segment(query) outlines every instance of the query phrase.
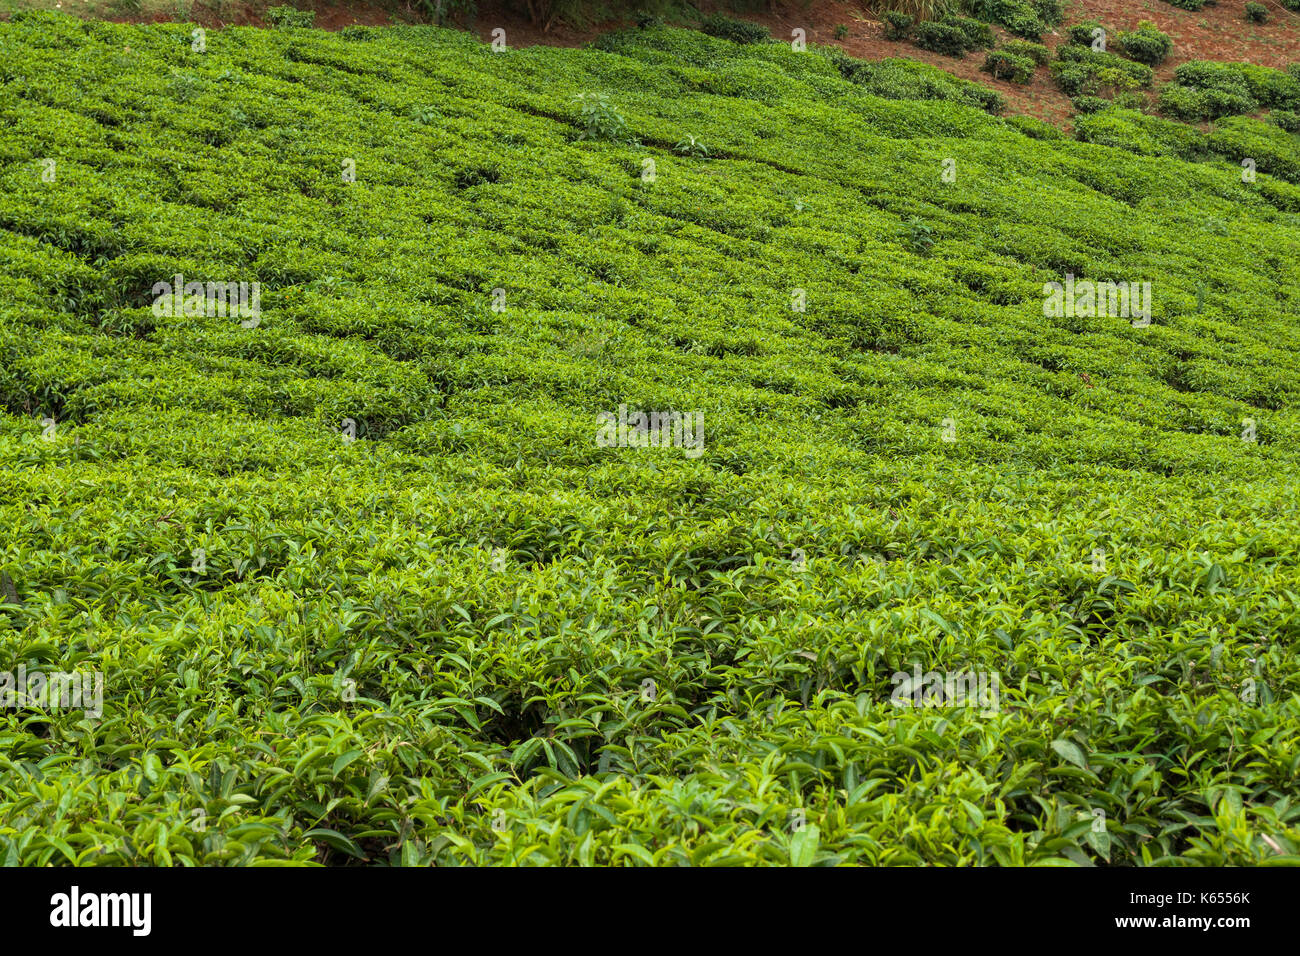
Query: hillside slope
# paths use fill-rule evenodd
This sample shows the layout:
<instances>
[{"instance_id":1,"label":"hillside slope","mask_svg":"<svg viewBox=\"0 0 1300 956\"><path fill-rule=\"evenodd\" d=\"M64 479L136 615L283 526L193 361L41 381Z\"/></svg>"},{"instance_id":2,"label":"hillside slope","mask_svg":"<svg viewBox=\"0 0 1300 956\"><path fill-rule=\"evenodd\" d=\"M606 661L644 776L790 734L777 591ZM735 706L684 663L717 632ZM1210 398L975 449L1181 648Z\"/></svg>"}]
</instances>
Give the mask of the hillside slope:
<instances>
[{"instance_id":1,"label":"hillside slope","mask_svg":"<svg viewBox=\"0 0 1300 956\"><path fill-rule=\"evenodd\" d=\"M458 32L428 29L209 32L199 53L187 26L126 27L38 14L0 26L0 568L14 593L0 605L0 668L103 672L103 712L29 707L0 713L0 858L12 863L491 862L1245 863L1300 860L1297 465L1300 461L1300 187L1223 162L1194 163L1061 139L1050 127L989 116L980 93L913 65L860 66L817 49L735 45L679 30L614 35L595 50L493 50ZM1124 316L1045 315L1044 285L1069 279L1150 283L1150 325ZM702 447L605 447L600 416L621 409L702 414ZM155 314L156 283L260 282L258 317ZM907 707L900 675L977 675L995 694Z\"/></svg>"}]
</instances>

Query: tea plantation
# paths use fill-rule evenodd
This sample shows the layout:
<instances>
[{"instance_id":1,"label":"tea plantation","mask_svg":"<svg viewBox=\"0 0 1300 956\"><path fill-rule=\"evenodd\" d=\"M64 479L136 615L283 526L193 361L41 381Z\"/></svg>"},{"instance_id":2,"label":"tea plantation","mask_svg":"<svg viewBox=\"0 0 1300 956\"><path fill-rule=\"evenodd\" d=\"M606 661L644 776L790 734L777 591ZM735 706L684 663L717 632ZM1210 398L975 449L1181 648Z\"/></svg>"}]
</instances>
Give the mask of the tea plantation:
<instances>
[{"instance_id":1,"label":"tea plantation","mask_svg":"<svg viewBox=\"0 0 1300 956\"><path fill-rule=\"evenodd\" d=\"M1001 118L990 91L921 66L659 28L608 35L588 49L493 49L465 33L429 28L193 32L191 25L125 26L30 13L0 27L0 671L100 672L103 707L12 706L0 711L0 862L7 864L777 864L1200 865L1300 863L1300 186L1225 154L1181 154L1171 121L1115 110L1093 114L1087 143L1033 120ZM259 282L257 319L154 309L156 283ZM1046 283L1150 283L1150 319L1044 308ZM636 448L636 424L598 440L619 407L702 419L702 443ZM931 673L993 681L978 707L932 691ZM1232 127L1296 162L1297 135Z\"/></svg>"}]
</instances>

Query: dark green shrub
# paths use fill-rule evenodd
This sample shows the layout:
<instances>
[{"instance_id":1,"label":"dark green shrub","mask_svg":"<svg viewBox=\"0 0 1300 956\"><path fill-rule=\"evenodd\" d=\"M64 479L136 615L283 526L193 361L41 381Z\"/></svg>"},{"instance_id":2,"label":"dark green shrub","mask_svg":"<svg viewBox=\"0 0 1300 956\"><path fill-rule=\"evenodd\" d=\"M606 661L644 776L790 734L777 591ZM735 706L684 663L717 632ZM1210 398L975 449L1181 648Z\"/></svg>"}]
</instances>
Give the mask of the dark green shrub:
<instances>
[{"instance_id":1,"label":"dark green shrub","mask_svg":"<svg viewBox=\"0 0 1300 956\"><path fill-rule=\"evenodd\" d=\"M579 138L586 140L626 141L628 137L628 129L624 117L609 101L607 94L601 93L581 93L575 95L574 100L579 106L582 131Z\"/></svg>"},{"instance_id":2,"label":"dark green shrub","mask_svg":"<svg viewBox=\"0 0 1300 956\"><path fill-rule=\"evenodd\" d=\"M1039 19L1048 26L1057 26L1063 18L1063 6L1060 0L1032 0L1031 4Z\"/></svg>"},{"instance_id":3,"label":"dark green shrub","mask_svg":"<svg viewBox=\"0 0 1300 956\"><path fill-rule=\"evenodd\" d=\"M1036 42L1041 40L1044 29L1043 23L1032 13L1009 15L1002 23L1010 32L1019 37Z\"/></svg>"},{"instance_id":4,"label":"dark green shrub","mask_svg":"<svg viewBox=\"0 0 1300 956\"><path fill-rule=\"evenodd\" d=\"M890 11L883 14L883 21L885 25L884 32L885 37L890 40L899 41L906 39L910 33L915 21L913 16L905 13L894 11Z\"/></svg>"},{"instance_id":5,"label":"dark green shrub","mask_svg":"<svg viewBox=\"0 0 1300 956\"><path fill-rule=\"evenodd\" d=\"M1189 121L1208 120L1229 115L1253 112L1258 106L1243 85L1239 88L1231 88L1224 86L1208 89L1201 89L1176 83L1166 84L1161 92L1158 109L1165 115Z\"/></svg>"},{"instance_id":6,"label":"dark green shrub","mask_svg":"<svg viewBox=\"0 0 1300 956\"><path fill-rule=\"evenodd\" d=\"M962 58L967 50L972 49L969 38L963 30L950 24L932 21L919 23L913 30L914 42L919 48L958 58Z\"/></svg>"},{"instance_id":7,"label":"dark green shrub","mask_svg":"<svg viewBox=\"0 0 1300 956\"><path fill-rule=\"evenodd\" d=\"M1154 76L1154 71L1148 66L1127 60L1115 54L1095 51L1088 47L1067 44L1057 50L1058 59L1051 64L1051 72L1058 85L1068 96L1096 95L1108 90L1112 94L1129 91L1149 86Z\"/></svg>"},{"instance_id":8,"label":"dark green shrub","mask_svg":"<svg viewBox=\"0 0 1300 956\"><path fill-rule=\"evenodd\" d=\"M1114 53L1095 51L1089 48L1072 45L1066 45L1057 50L1058 62L1069 62L1083 64L1095 70L1115 70L1133 79L1137 86L1148 86L1154 78L1154 71L1148 66L1130 61Z\"/></svg>"},{"instance_id":9,"label":"dark green shrub","mask_svg":"<svg viewBox=\"0 0 1300 956\"><path fill-rule=\"evenodd\" d=\"M903 243L910 250L920 255L927 255L935 242L932 227L919 217L912 216L904 224Z\"/></svg>"},{"instance_id":10,"label":"dark green shrub","mask_svg":"<svg viewBox=\"0 0 1300 956\"><path fill-rule=\"evenodd\" d=\"M419 0L417 5L425 13L432 22L440 26L444 25L453 17L464 14L474 15L477 11L477 0ZM582 19L582 11L580 7L575 10L575 16L562 18L576 21Z\"/></svg>"},{"instance_id":11,"label":"dark green shrub","mask_svg":"<svg viewBox=\"0 0 1300 956\"><path fill-rule=\"evenodd\" d=\"M1217 122L1209 135L1210 146L1218 153L1237 165L1246 159L1253 160L1258 171L1293 182L1300 182L1300 148L1295 137L1276 126L1246 116L1234 116Z\"/></svg>"},{"instance_id":12,"label":"dark green shrub","mask_svg":"<svg viewBox=\"0 0 1300 956\"><path fill-rule=\"evenodd\" d=\"M1256 23L1265 23L1268 19L1268 10L1263 4L1252 2L1248 2L1245 6L1245 15L1247 20Z\"/></svg>"},{"instance_id":13,"label":"dark green shrub","mask_svg":"<svg viewBox=\"0 0 1300 956\"><path fill-rule=\"evenodd\" d=\"M1087 66L1081 64L1058 61L1051 64L1050 72L1058 87L1068 96L1073 98L1085 95L1092 96L1097 84L1091 83L1091 73Z\"/></svg>"},{"instance_id":14,"label":"dark green shrub","mask_svg":"<svg viewBox=\"0 0 1300 956\"><path fill-rule=\"evenodd\" d=\"M315 12L310 10L300 10L288 5L281 5L268 8L265 13L265 19L277 29L309 28L314 25Z\"/></svg>"},{"instance_id":15,"label":"dark green shrub","mask_svg":"<svg viewBox=\"0 0 1300 956\"><path fill-rule=\"evenodd\" d=\"M1045 22L1060 22L1060 4L1051 3L1037 4L1016 0L973 0L968 6L968 12L979 20L1000 24L1014 34L1038 42L1045 28ZM1054 18L1049 20L1044 14Z\"/></svg>"},{"instance_id":16,"label":"dark green shrub","mask_svg":"<svg viewBox=\"0 0 1300 956\"><path fill-rule=\"evenodd\" d=\"M1140 21L1137 31L1121 32L1118 39L1120 47L1127 56L1141 63L1154 66L1164 61L1169 54L1173 46L1171 37L1161 31L1150 21Z\"/></svg>"},{"instance_id":17,"label":"dark green shrub","mask_svg":"<svg viewBox=\"0 0 1300 956\"><path fill-rule=\"evenodd\" d=\"M1161 90L1157 107L1159 112L1167 116L1188 121L1197 121L1209 118L1211 113L1203 90L1178 84L1168 84Z\"/></svg>"},{"instance_id":18,"label":"dark green shrub","mask_svg":"<svg viewBox=\"0 0 1300 956\"><path fill-rule=\"evenodd\" d=\"M1245 82L1254 98L1262 105L1269 108L1300 109L1300 79L1288 72L1250 63L1235 64L1238 73Z\"/></svg>"},{"instance_id":19,"label":"dark green shrub","mask_svg":"<svg viewBox=\"0 0 1300 956\"><path fill-rule=\"evenodd\" d=\"M988 53L982 69L997 78L1009 80L1016 83L1027 84L1031 80L1035 67L1034 61L1026 57L1011 53L1005 50L999 50Z\"/></svg>"},{"instance_id":20,"label":"dark green shrub","mask_svg":"<svg viewBox=\"0 0 1300 956\"><path fill-rule=\"evenodd\" d=\"M844 24L840 24L835 27L833 35L836 40L843 40L847 38L849 34L849 28Z\"/></svg>"},{"instance_id":21,"label":"dark green shrub","mask_svg":"<svg viewBox=\"0 0 1300 956\"><path fill-rule=\"evenodd\" d=\"M1238 75L1232 64L1197 60L1182 64L1175 71L1176 83L1203 89L1215 86Z\"/></svg>"},{"instance_id":22,"label":"dark green shrub","mask_svg":"<svg viewBox=\"0 0 1300 956\"><path fill-rule=\"evenodd\" d=\"M1199 11L1211 0L1164 0L1169 4L1178 8L1191 11Z\"/></svg>"},{"instance_id":23,"label":"dark green shrub","mask_svg":"<svg viewBox=\"0 0 1300 956\"><path fill-rule=\"evenodd\" d=\"M1175 71L1176 82L1182 85L1205 90L1221 90L1225 96L1239 98L1243 92L1262 106L1270 108L1300 109L1300 80L1294 74L1254 64L1207 61L1192 61L1181 65Z\"/></svg>"},{"instance_id":24,"label":"dark green shrub","mask_svg":"<svg viewBox=\"0 0 1300 956\"><path fill-rule=\"evenodd\" d=\"M703 19L700 30L709 35L741 44L751 44L763 42L771 37L768 27L751 22L715 14Z\"/></svg>"},{"instance_id":25,"label":"dark green shrub","mask_svg":"<svg viewBox=\"0 0 1300 956\"><path fill-rule=\"evenodd\" d=\"M1037 66L1043 66L1049 63L1052 55L1050 50L1042 44L1024 40L1012 40L1003 44L1000 49L1019 56L1029 57Z\"/></svg>"},{"instance_id":26,"label":"dark green shrub","mask_svg":"<svg viewBox=\"0 0 1300 956\"><path fill-rule=\"evenodd\" d=\"M995 43L993 33L988 24L971 18L956 16L947 16L941 22L947 25L955 27L963 32L967 39L969 49L989 48Z\"/></svg>"},{"instance_id":27,"label":"dark green shrub","mask_svg":"<svg viewBox=\"0 0 1300 956\"><path fill-rule=\"evenodd\" d=\"M1286 110L1275 110L1270 113L1268 118L1273 124L1288 132L1295 133L1300 133L1300 113Z\"/></svg>"},{"instance_id":28,"label":"dark green shrub","mask_svg":"<svg viewBox=\"0 0 1300 956\"><path fill-rule=\"evenodd\" d=\"M1098 29L1106 30L1108 36L1109 32L1098 20L1088 20L1072 25L1067 32L1068 42L1079 46L1091 47L1094 41L1094 31Z\"/></svg>"},{"instance_id":29,"label":"dark green shrub","mask_svg":"<svg viewBox=\"0 0 1300 956\"><path fill-rule=\"evenodd\" d=\"M1258 107L1258 103L1248 94L1235 90L1222 88L1203 91L1208 110L1205 117L1210 119L1226 116L1254 112Z\"/></svg>"},{"instance_id":30,"label":"dark green shrub","mask_svg":"<svg viewBox=\"0 0 1300 956\"><path fill-rule=\"evenodd\" d=\"M1111 107L1111 102L1105 98L1089 95L1081 95L1073 98L1071 102L1073 107L1077 113L1086 114L1092 114Z\"/></svg>"}]
</instances>

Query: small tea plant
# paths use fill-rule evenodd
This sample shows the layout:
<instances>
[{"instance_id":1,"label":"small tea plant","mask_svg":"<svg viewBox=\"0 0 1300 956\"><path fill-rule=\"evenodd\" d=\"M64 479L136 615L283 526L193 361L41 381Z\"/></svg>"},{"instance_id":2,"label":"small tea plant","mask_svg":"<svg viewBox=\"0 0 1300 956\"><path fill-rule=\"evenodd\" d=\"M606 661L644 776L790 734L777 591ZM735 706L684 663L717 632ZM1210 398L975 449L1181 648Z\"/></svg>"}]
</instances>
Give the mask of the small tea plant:
<instances>
[{"instance_id":1,"label":"small tea plant","mask_svg":"<svg viewBox=\"0 0 1300 956\"><path fill-rule=\"evenodd\" d=\"M693 136L688 134L684 139L678 142L674 148L676 152L683 155L699 157L708 157L710 153L706 145Z\"/></svg>"},{"instance_id":2,"label":"small tea plant","mask_svg":"<svg viewBox=\"0 0 1300 956\"><path fill-rule=\"evenodd\" d=\"M934 240L932 227L918 217L913 216L904 223L904 244L913 252L923 255L928 253L934 244Z\"/></svg>"},{"instance_id":3,"label":"small tea plant","mask_svg":"<svg viewBox=\"0 0 1300 956\"><path fill-rule=\"evenodd\" d=\"M574 100L580 104L580 121L583 128L579 138L585 140L625 141L629 138L627 124L621 113L609 102L607 94L601 93L584 93L575 95Z\"/></svg>"}]
</instances>

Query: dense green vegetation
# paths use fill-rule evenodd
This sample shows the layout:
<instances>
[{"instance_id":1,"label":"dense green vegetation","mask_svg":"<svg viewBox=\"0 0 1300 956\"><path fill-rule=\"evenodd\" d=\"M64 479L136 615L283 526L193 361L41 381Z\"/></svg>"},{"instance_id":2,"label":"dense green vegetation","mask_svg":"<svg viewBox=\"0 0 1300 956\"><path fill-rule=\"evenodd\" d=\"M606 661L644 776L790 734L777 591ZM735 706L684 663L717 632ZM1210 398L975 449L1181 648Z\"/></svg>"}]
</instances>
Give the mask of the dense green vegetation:
<instances>
[{"instance_id":1,"label":"dense green vegetation","mask_svg":"<svg viewBox=\"0 0 1300 956\"><path fill-rule=\"evenodd\" d=\"M660 29L611 35L589 50L504 50L437 28L253 31L121 26L33 14L0 27L0 669L101 670L102 715L55 707L0 710L0 859L7 863L1034 863L1190 864L1300 862L1299 579L1300 187L1209 150L1183 153L1192 127L1109 107L1084 118L1095 142L1072 141L1037 121L1000 119L989 92L924 67ZM200 280L261 282L261 320L154 314L154 284L178 274ZM1151 322L1044 312L1044 284L1067 278L1151 283ZM602 447L596 417L621 407L703 414L703 449ZM900 706L896 674L994 674L997 706ZM1208 136L1290 137L1281 127L1249 120Z\"/></svg>"},{"instance_id":2,"label":"dense green vegetation","mask_svg":"<svg viewBox=\"0 0 1300 956\"><path fill-rule=\"evenodd\" d=\"M1160 110L1168 115L1185 120L1206 120L1228 115L1252 113L1262 108L1289 110L1300 108L1300 64L1293 65L1290 72L1248 63L1229 63L1209 61L1192 61L1180 65L1175 72L1175 81L1165 86L1161 93L1159 104Z\"/></svg>"},{"instance_id":3,"label":"dense green vegetation","mask_svg":"<svg viewBox=\"0 0 1300 956\"><path fill-rule=\"evenodd\" d=\"M976 18L1001 25L1014 34L1027 40L1038 41L1044 32L1060 23L1062 16L1062 6L1059 0L966 0L959 5Z\"/></svg>"},{"instance_id":4,"label":"dense green vegetation","mask_svg":"<svg viewBox=\"0 0 1300 956\"><path fill-rule=\"evenodd\" d=\"M1006 79L1020 83L1028 83L1032 78L1036 64L1031 58L1008 51L1003 48L992 52L987 56L982 69L999 78Z\"/></svg>"},{"instance_id":5,"label":"dense green vegetation","mask_svg":"<svg viewBox=\"0 0 1300 956\"><path fill-rule=\"evenodd\" d=\"M1121 31L1118 36L1119 45L1126 55L1138 62L1154 66L1164 61L1172 50L1173 45L1171 37L1161 31L1150 21L1140 21L1135 31Z\"/></svg>"}]
</instances>

